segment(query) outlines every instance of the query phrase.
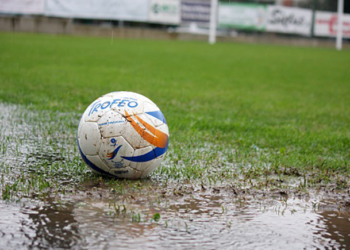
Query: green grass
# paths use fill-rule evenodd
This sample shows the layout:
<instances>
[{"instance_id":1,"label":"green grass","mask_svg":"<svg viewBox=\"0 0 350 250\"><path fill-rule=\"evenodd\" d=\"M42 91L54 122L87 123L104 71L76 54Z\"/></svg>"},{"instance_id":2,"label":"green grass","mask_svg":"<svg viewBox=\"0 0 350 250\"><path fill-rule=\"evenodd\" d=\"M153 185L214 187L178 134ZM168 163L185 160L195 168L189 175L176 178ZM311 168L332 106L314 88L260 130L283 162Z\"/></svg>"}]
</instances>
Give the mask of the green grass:
<instances>
[{"instance_id":1,"label":"green grass","mask_svg":"<svg viewBox=\"0 0 350 250\"><path fill-rule=\"evenodd\" d=\"M125 90L137 92L150 98L161 108L168 122L171 136L171 143L167 166L159 169L155 176L168 178L201 179L205 175L211 180L227 180L238 177L231 173L232 168L239 168L245 179L272 174L306 176L314 183L335 176L331 181L345 185L341 177L350 175L350 76L349 72L350 51L336 51L330 49L220 43L213 46L200 42L156 41L144 40L115 40L95 38L4 33L0 33L0 102L20 104L39 111L82 113L91 102L101 95L114 91ZM69 128L74 134L77 124L69 123ZM222 154L226 157L224 162L219 158ZM203 153L200 148L210 149ZM218 169L213 174L211 169Z\"/></svg>"}]
</instances>

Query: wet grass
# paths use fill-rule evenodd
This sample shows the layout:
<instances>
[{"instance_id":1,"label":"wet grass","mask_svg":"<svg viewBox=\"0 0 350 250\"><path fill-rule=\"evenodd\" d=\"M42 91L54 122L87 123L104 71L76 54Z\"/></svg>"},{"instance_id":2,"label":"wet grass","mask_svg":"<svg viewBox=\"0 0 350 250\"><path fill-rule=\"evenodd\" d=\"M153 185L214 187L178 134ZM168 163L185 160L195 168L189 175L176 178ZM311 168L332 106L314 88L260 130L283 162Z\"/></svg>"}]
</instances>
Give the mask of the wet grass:
<instances>
[{"instance_id":1,"label":"wet grass","mask_svg":"<svg viewBox=\"0 0 350 250\"><path fill-rule=\"evenodd\" d=\"M93 38L0 33L0 102L16 104L1 106L1 136L0 141L1 187L3 199L59 197L66 192L76 193L80 190L88 191L97 188L109 190L108 195L117 193L122 196L135 190L142 193L149 192L146 180L131 182L93 176L80 160L75 141L75 136L79 117L86 107L99 96L112 91L125 90L137 92L149 97L161 108L168 121L171 137L169 152L162 166L152 175L151 179L159 193L165 192L177 196L191 193L191 185L216 192L213 188L220 187L248 188L255 190L306 191L310 188L345 190L349 188L350 164L350 98L350 83L348 69L350 62L350 52L319 49L237 44L219 44L212 46L197 42L143 41L139 40L113 40ZM139 221L141 216L136 212L130 215L133 221ZM181 189L181 185L187 186L185 191Z\"/></svg>"}]
</instances>

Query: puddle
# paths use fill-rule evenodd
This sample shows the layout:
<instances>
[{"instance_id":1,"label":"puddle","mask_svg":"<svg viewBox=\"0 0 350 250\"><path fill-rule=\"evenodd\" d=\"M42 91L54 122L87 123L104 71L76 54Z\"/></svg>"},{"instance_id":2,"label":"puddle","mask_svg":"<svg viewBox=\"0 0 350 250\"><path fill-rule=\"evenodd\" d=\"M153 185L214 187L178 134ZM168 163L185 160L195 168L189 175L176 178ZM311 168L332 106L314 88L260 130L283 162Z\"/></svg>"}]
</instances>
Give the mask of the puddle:
<instances>
[{"instance_id":1,"label":"puddle","mask_svg":"<svg viewBox=\"0 0 350 250\"><path fill-rule=\"evenodd\" d=\"M350 196L348 192L303 191L297 190L299 179L295 178L283 183L294 187L282 186L278 189L263 187L256 189L248 187L247 183L239 186L239 179L235 181L214 179L224 173L239 178L240 173L234 171L234 165L229 160L233 153L221 151L220 156L215 158L210 155L219 146L205 145L192 151L196 155L206 155L202 158L190 159L191 155L184 155L176 145L171 149L164 168L159 170L152 178L140 181L117 180L94 177L80 161L75 142L75 134L80 114L39 111L29 111L20 106L0 104L0 183L2 200L0 202L0 249L56 248L83 249L165 249L259 249L350 248ZM216 168L208 168L203 175L211 177L202 182L184 178L189 172L185 169L188 162L200 167L213 164ZM178 178L170 178L175 168L179 168L175 174ZM269 183L273 183L274 177L270 176ZM195 167L190 171L197 171ZM180 152L183 158L179 158Z\"/></svg>"},{"instance_id":2,"label":"puddle","mask_svg":"<svg viewBox=\"0 0 350 250\"><path fill-rule=\"evenodd\" d=\"M168 207L164 204L147 205L134 202L124 202L127 210L116 213L114 208L108 202L92 199L86 199L74 202L27 204L23 203L16 205L12 204L0 203L0 210L2 214L0 221L0 248L35 248L124 249L152 248L159 249L169 248L192 249L214 249L218 248L231 249L269 249L334 248L338 249L350 247L350 211L329 211L315 210L307 201L296 198L278 201L270 199L262 202L255 199L247 200L243 204L226 191L219 195L195 193L191 197L181 198L172 198ZM156 222L151 216L157 211L160 215L160 219ZM136 214L140 214L139 220Z\"/></svg>"},{"instance_id":3,"label":"puddle","mask_svg":"<svg viewBox=\"0 0 350 250\"><path fill-rule=\"evenodd\" d=\"M32 205L13 206L8 204L2 203L0 206L0 210L2 213L2 219L0 219L0 248L3 249L26 248L69 248L81 245L77 222L72 214L73 205L67 204L59 206L53 204L36 206Z\"/></svg>"}]
</instances>

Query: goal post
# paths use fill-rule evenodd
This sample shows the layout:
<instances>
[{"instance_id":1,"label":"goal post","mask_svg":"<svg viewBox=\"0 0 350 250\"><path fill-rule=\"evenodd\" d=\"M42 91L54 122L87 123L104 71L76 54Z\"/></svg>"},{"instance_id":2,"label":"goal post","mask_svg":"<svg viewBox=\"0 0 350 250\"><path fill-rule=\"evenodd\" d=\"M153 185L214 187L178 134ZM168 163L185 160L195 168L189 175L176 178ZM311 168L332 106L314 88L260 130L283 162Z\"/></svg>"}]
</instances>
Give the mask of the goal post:
<instances>
[{"instance_id":1,"label":"goal post","mask_svg":"<svg viewBox=\"0 0 350 250\"><path fill-rule=\"evenodd\" d=\"M211 0L210 16L209 33L209 44L215 44L216 40L216 32L217 20L217 16L218 10L217 12L218 6L218 0Z\"/></svg>"},{"instance_id":2,"label":"goal post","mask_svg":"<svg viewBox=\"0 0 350 250\"><path fill-rule=\"evenodd\" d=\"M336 48L337 50L341 50L342 48L343 28L343 14L344 4L344 0L338 0L338 6L337 21L338 19L337 25L337 29L336 44Z\"/></svg>"}]
</instances>

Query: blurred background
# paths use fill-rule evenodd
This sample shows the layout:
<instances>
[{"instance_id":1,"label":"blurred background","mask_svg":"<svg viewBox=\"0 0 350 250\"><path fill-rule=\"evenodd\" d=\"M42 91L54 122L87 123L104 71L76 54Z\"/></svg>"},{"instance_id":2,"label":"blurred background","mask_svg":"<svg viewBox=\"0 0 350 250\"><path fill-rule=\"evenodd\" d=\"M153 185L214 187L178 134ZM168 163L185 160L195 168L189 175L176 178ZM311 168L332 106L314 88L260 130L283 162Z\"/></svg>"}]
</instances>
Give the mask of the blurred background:
<instances>
[{"instance_id":1,"label":"blurred background","mask_svg":"<svg viewBox=\"0 0 350 250\"><path fill-rule=\"evenodd\" d=\"M131 1L121 0L0 0L0 31L48 33L55 34L68 34L82 36L107 36L113 38L143 38L173 40L207 40L211 8L211 0L137 0ZM270 43L309 46L334 46L337 27L337 1L333 0L259 0L235 1L219 0L215 14L217 41L232 41L248 43ZM344 47L349 47L350 29L350 1L344 1L343 29Z\"/></svg>"}]
</instances>

